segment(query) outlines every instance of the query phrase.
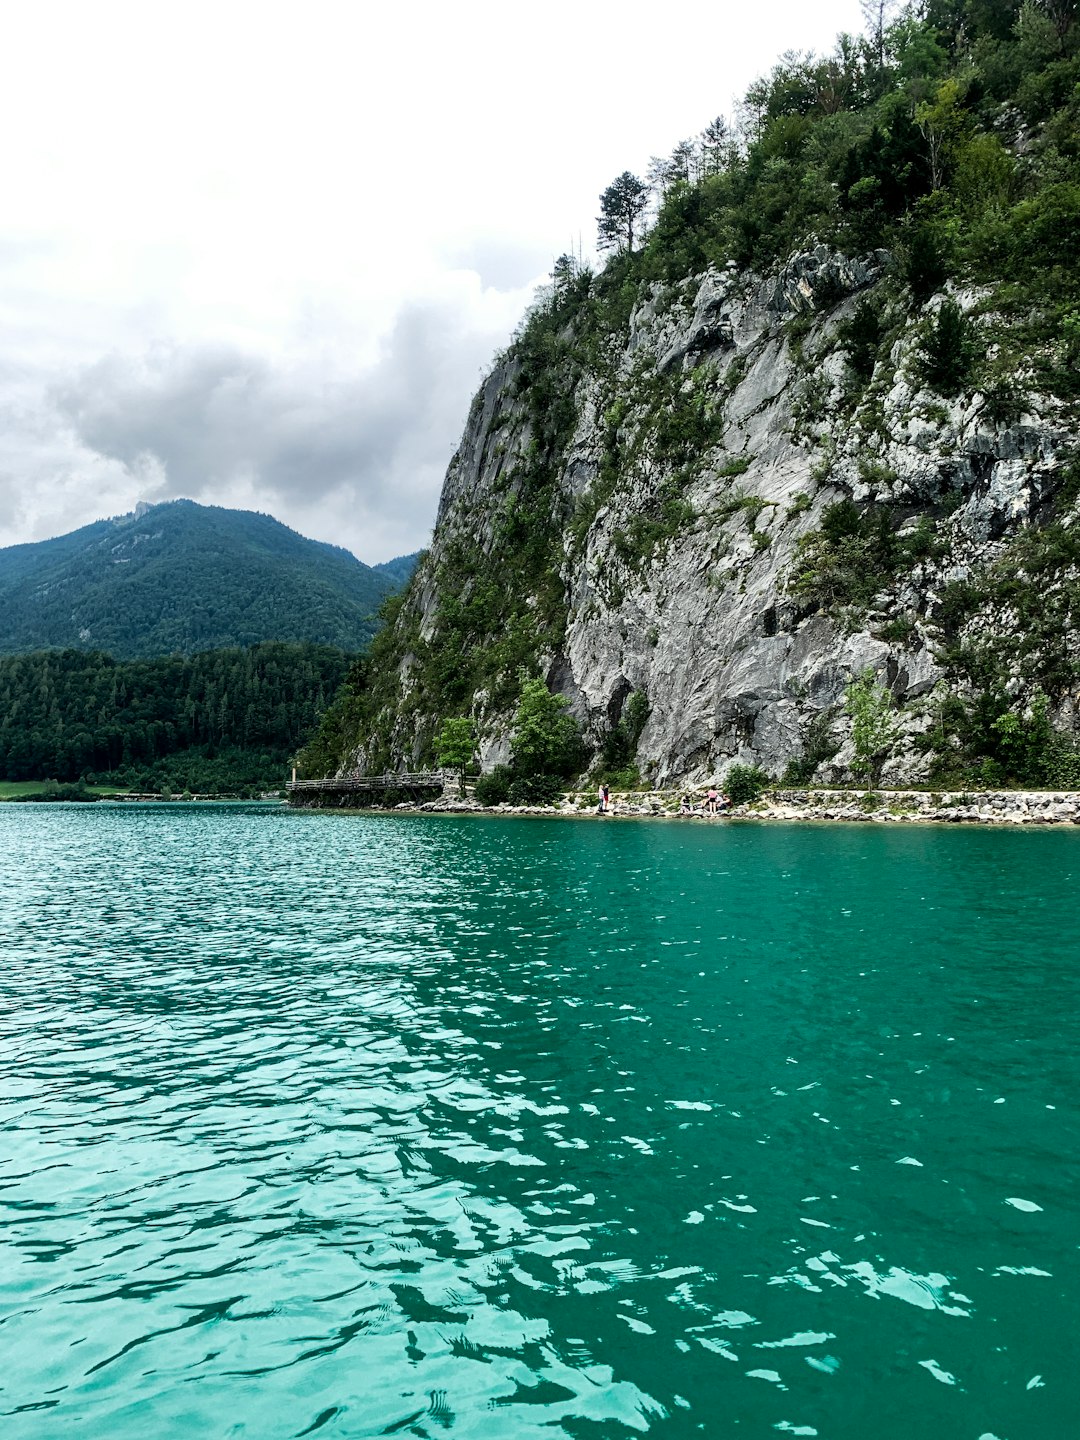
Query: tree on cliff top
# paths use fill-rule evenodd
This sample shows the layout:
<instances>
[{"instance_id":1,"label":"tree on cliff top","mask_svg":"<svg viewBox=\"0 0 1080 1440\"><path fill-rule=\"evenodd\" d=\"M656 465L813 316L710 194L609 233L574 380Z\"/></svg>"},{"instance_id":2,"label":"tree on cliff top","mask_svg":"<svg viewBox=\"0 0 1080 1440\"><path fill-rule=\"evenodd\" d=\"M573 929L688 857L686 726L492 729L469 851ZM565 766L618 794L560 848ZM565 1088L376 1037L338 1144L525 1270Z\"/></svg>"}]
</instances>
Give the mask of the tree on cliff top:
<instances>
[{"instance_id":1,"label":"tree on cliff top","mask_svg":"<svg viewBox=\"0 0 1080 1440\"><path fill-rule=\"evenodd\" d=\"M647 185L629 171L624 171L600 196L601 214L598 218L598 246L601 250L618 249L634 250L635 235L639 233L648 202L649 191Z\"/></svg>"},{"instance_id":2,"label":"tree on cliff top","mask_svg":"<svg viewBox=\"0 0 1080 1440\"><path fill-rule=\"evenodd\" d=\"M887 29L898 8L897 0L860 0L859 8L864 22L866 37L879 68L884 68Z\"/></svg>"}]
</instances>

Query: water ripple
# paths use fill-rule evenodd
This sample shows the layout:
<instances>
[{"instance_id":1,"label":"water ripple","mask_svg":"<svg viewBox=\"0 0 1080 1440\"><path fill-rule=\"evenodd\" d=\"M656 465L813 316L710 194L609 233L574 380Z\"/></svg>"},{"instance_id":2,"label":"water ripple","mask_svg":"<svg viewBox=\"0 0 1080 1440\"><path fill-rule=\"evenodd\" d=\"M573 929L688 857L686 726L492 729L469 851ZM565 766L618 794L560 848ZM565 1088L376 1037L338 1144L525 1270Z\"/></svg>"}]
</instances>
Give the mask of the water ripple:
<instances>
[{"instance_id":1,"label":"water ripple","mask_svg":"<svg viewBox=\"0 0 1080 1440\"><path fill-rule=\"evenodd\" d=\"M0 1400L5 1437L277 1437L816 1434L835 1437L1065 1436L1080 1406L1075 1371L1060 1341L1078 1328L1074 1190L1078 1177L1076 836L729 827L725 830L303 815L256 807L0 807L2 1146L0 1153Z\"/></svg>"}]
</instances>

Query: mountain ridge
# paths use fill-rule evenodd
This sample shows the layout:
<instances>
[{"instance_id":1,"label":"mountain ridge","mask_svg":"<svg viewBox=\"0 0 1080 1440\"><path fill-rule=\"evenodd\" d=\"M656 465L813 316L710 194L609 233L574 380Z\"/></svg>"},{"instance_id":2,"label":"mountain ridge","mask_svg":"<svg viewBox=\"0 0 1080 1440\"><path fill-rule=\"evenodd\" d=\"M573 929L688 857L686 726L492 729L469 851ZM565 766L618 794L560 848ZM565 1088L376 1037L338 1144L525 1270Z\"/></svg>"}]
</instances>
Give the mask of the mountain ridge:
<instances>
[{"instance_id":1,"label":"mountain ridge","mask_svg":"<svg viewBox=\"0 0 1080 1440\"><path fill-rule=\"evenodd\" d=\"M102 650L127 659L278 641L313 642L356 652L369 642L377 627L377 609L401 584L411 557L400 557L381 568L366 565L341 546L309 539L266 514L178 500L152 506L142 505L128 515L97 521L65 535L0 550L0 653L24 653L47 648Z\"/></svg>"}]
</instances>

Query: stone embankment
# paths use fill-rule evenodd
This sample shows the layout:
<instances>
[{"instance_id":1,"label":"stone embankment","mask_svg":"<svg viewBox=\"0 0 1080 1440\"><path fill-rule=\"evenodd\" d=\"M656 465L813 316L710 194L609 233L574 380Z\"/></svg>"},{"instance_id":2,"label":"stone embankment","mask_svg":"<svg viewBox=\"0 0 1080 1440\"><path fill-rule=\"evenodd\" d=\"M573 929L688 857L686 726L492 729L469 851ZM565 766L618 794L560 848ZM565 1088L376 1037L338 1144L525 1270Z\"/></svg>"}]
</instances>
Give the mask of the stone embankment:
<instances>
[{"instance_id":1,"label":"stone embankment","mask_svg":"<svg viewBox=\"0 0 1080 1440\"><path fill-rule=\"evenodd\" d=\"M770 791L757 801L733 807L726 815L737 818L782 821L928 822L1012 825L1080 824L1080 792L1054 791L900 791L786 789ZM583 816L597 812L595 793L569 792L554 807L502 805L486 809L471 798L445 797L421 804L403 803L392 807L396 810L429 813L483 813L505 815ZM679 817L681 812L681 792L657 791L612 793L612 815L627 817ZM705 815L701 799L695 795L695 809L681 817L688 820L723 818Z\"/></svg>"},{"instance_id":2,"label":"stone embankment","mask_svg":"<svg viewBox=\"0 0 1080 1440\"><path fill-rule=\"evenodd\" d=\"M1080 793L1057 791L964 791L930 792L919 791L783 790L771 792L753 806L743 808L742 813L778 820L828 820L894 822L902 821L1020 825L1043 824L1080 824Z\"/></svg>"}]
</instances>

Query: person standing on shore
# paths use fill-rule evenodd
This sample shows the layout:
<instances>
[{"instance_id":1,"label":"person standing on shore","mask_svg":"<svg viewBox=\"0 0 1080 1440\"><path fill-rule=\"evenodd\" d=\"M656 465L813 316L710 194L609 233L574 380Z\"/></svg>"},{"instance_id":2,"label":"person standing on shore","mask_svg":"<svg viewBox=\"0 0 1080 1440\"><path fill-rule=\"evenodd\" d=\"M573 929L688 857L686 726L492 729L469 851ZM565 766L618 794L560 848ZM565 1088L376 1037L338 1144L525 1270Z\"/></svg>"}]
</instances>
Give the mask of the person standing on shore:
<instances>
[{"instance_id":1,"label":"person standing on shore","mask_svg":"<svg viewBox=\"0 0 1080 1440\"><path fill-rule=\"evenodd\" d=\"M605 809L606 786L599 784L597 794L598 801L596 813L600 814L604 813Z\"/></svg>"},{"instance_id":2,"label":"person standing on shore","mask_svg":"<svg viewBox=\"0 0 1080 1440\"><path fill-rule=\"evenodd\" d=\"M602 787L602 810L605 814L610 813L611 806L609 786L605 784Z\"/></svg>"},{"instance_id":3,"label":"person standing on shore","mask_svg":"<svg viewBox=\"0 0 1080 1440\"><path fill-rule=\"evenodd\" d=\"M707 795L707 813L715 815L717 811L718 792L714 786L710 786Z\"/></svg>"}]
</instances>

